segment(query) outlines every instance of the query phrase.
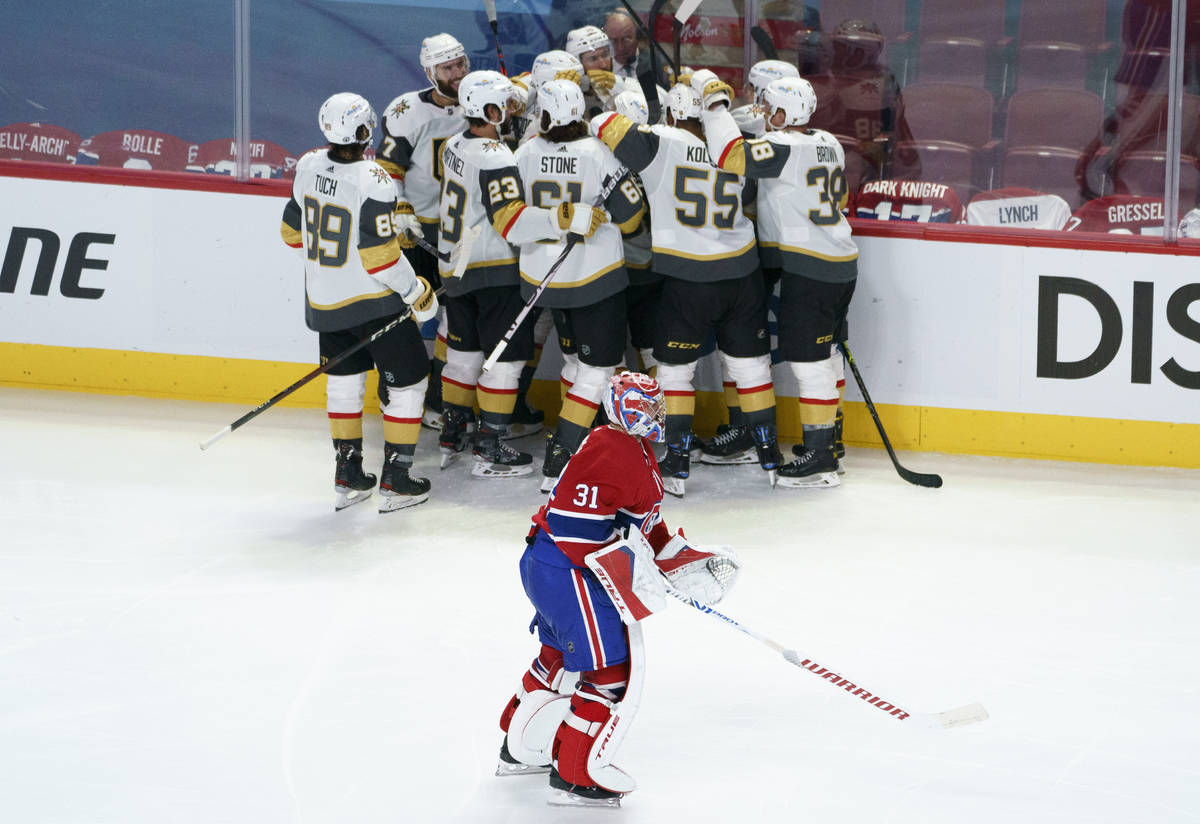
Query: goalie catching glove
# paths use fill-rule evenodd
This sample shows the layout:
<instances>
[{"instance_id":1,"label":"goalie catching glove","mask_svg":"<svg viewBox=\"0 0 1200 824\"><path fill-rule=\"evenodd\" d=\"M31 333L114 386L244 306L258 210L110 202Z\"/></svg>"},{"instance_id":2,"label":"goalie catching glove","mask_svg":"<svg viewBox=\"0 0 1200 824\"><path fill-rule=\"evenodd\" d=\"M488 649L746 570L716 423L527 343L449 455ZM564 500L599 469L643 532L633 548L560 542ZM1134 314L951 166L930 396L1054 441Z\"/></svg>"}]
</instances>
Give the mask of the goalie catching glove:
<instances>
[{"instance_id":1,"label":"goalie catching glove","mask_svg":"<svg viewBox=\"0 0 1200 824\"><path fill-rule=\"evenodd\" d=\"M422 324L436 317L438 309L438 303L436 295L428 282L423 277L417 276L412 287L408 292L401 295L402 299L410 306L413 318L418 324Z\"/></svg>"},{"instance_id":2,"label":"goalie catching glove","mask_svg":"<svg viewBox=\"0 0 1200 824\"><path fill-rule=\"evenodd\" d=\"M556 210L557 221L559 228L565 232L579 235L585 238L589 237L602 225L609 221L607 213L601 208L565 201Z\"/></svg>"},{"instance_id":3,"label":"goalie catching glove","mask_svg":"<svg viewBox=\"0 0 1200 824\"><path fill-rule=\"evenodd\" d=\"M723 104L728 107L733 96L733 89L712 71L705 69L692 73L690 79L691 88L701 97L703 108L709 109L718 104Z\"/></svg>"},{"instance_id":4,"label":"goalie catching glove","mask_svg":"<svg viewBox=\"0 0 1200 824\"><path fill-rule=\"evenodd\" d=\"M735 583L741 564L732 548L727 546L691 546L680 531L672 537L655 558L655 562L672 586L692 599L711 605L719 603Z\"/></svg>"}]
</instances>

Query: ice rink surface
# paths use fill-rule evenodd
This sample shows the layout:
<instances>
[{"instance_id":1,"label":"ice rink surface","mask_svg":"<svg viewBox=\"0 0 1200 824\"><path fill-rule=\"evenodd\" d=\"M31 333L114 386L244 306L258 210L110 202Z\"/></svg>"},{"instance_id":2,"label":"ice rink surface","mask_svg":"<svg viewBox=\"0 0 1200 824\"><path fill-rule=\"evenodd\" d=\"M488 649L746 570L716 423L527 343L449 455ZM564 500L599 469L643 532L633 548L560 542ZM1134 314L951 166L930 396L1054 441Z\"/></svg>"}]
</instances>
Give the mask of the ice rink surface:
<instances>
[{"instance_id":1,"label":"ice rink surface","mask_svg":"<svg viewBox=\"0 0 1200 824\"><path fill-rule=\"evenodd\" d=\"M246 411L245 407L0 388L0 821L111 824L318 822L860 822L1146 824L1200 820L1200 472L901 453L907 467L945 476L940 491L902 483L882 450L851 448L842 488L770 491L758 467L698 468L685 500L667 500L663 517L698 542L733 544L745 566L722 611L905 708L930 713L978 700L992 715L985 723L936 733L912 728L787 662L769 648L678 602L645 621L648 668L641 712L617 760L641 785L619 811L546 807L544 777L494 778L499 715L537 649L516 567L530 517L542 500L535 479L471 480L466 462L440 473L432 433L422 433L416 468L434 480L433 498L424 506L380 516L371 502L333 513L331 448L322 411L273 409L202 453L197 443ZM382 450L379 417L367 418L367 462L376 473Z\"/></svg>"}]
</instances>

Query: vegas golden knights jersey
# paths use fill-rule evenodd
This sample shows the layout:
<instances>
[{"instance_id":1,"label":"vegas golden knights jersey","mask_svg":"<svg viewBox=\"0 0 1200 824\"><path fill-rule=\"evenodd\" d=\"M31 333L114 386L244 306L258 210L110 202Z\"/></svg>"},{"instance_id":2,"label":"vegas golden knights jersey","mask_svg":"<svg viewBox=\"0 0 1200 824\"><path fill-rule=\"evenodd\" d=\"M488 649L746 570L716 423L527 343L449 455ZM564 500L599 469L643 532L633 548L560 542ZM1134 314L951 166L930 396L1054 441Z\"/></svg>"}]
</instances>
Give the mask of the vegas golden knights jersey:
<instances>
[{"instance_id":1,"label":"vegas golden knights jersey","mask_svg":"<svg viewBox=\"0 0 1200 824\"><path fill-rule=\"evenodd\" d=\"M466 121L459 106L441 107L432 102L433 88L402 94L389 104L383 117L383 134L376 152L377 161L395 178L399 197L411 204L418 219L424 224L436 224L438 220L438 205L441 189L441 175L440 158L441 150L448 139L466 128Z\"/></svg>"},{"instance_id":2,"label":"vegas golden knights jersey","mask_svg":"<svg viewBox=\"0 0 1200 824\"><path fill-rule=\"evenodd\" d=\"M539 299L539 305L555 308L574 308L591 305L624 289L628 284L623 252L622 235L635 231L640 224L644 208L643 197L631 175L598 140L586 136L569 142L555 143L538 136L523 145L514 153L529 206L554 209L564 201L593 205L610 177L616 175L619 181L602 206L609 212L610 222L602 225L584 242L576 245ZM527 297L533 293L565 246L566 239L522 244L520 251L520 270L523 291Z\"/></svg>"},{"instance_id":3,"label":"vegas golden knights jersey","mask_svg":"<svg viewBox=\"0 0 1200 824\"><path fill-rule=\"evenodd\" d=\"M744 179L738 175L715 167L703 140L682 129L665 126L638 126L620 114L602 115L591 122L592 130L626 166L638 172L646 191L650 215L654 272L689 281L709 282L746 276L758 267L754 226L742 210Z\"/></svg>"},{"instance_id":4,"label":"vegas golden knights jersey","mask_svg":"<svg viewBox=\"0 0 1200 824\"><path fill-rule=\"evenodd\" d=\"M306 299L306 324L314 331L334 331L349 328L379 317L398 314L406 308L402 297L378 279L381 275L395 283L398 271L401 281L415 283L413 270L402 255L393 220L396 203L395 187L389 174L374 161L340 162L330 158L327 148L309 152L298 161L290 199L284 209L281 232L285 244L305 251Z\"/></svg>"}]
</instances>

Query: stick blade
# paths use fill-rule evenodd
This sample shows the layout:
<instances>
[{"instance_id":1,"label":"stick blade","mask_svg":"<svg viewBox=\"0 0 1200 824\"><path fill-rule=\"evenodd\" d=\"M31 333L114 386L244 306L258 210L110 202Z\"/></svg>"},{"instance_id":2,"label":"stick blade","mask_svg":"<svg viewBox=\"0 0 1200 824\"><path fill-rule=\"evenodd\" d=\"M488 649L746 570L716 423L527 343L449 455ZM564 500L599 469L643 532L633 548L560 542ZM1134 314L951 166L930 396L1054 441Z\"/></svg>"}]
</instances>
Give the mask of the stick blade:
<instances>
[{"instance_id":1,"label":"stick blade","mask_svg":"<svg viewBox=\"0 0 1200 824\"><path fill-rule=\"evenodd\" d=\"M944 484L941 475L933 474L918 473L899 466L899 475L906 481L912 484L928 488L940 488Z\"/></svg>"},{"instance_id":2,"label":"stick blade","mask_svg":"<svg viewBox=\"0 0 1200 824\"><path fill-rule=\"evenodd\" d=\"M483 228L481 224L477 224L464 231L458 249L458 254L451 277L456 278L462 277L470 260L472 247Z\"/></svg>"}]
</instances>

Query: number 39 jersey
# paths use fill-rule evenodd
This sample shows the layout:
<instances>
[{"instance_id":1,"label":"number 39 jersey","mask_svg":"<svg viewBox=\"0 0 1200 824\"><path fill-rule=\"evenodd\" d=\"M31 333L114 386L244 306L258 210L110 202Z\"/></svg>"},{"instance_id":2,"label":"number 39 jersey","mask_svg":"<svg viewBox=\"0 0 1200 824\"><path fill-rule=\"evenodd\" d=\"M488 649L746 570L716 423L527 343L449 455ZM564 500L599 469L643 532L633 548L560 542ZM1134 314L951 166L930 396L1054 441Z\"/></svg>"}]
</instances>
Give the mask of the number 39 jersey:
<instances>
[{"instance_id":1,"label":"number 39 jersey","mask_svg":"<svg viewBox=\"0 0 1200 824\"><path fill-rule=\"evenodd\" d=\"M397 199L392 179L385 170L373 161L342 162L331 159L326 148L309 152L298 161L291 196L284 210L280 235L288 246L305 249L306 323L313 331L336 331L404 310L405 305L400 296L375 276L385 275L394 283L396 266L406 271L399 276L404 280L416 278L402 254L393 219Z\"/></svg>"},{"instance_id":2,"label":"number 39 jersey","mask_svg":"<svg viewBox=\"0 0 1200 824\"><path fill-rule=\"evenodd\" d=\"M684 129L659 125L638 126L620 114L602 114L591 121L591 131L628 167L638 172L646 191L650 215L654 272L688 281L710 282L746 276L758 267L754 227L742 210L743 177L715 167L702 140Z\"/></svg>"}]
</instances>

